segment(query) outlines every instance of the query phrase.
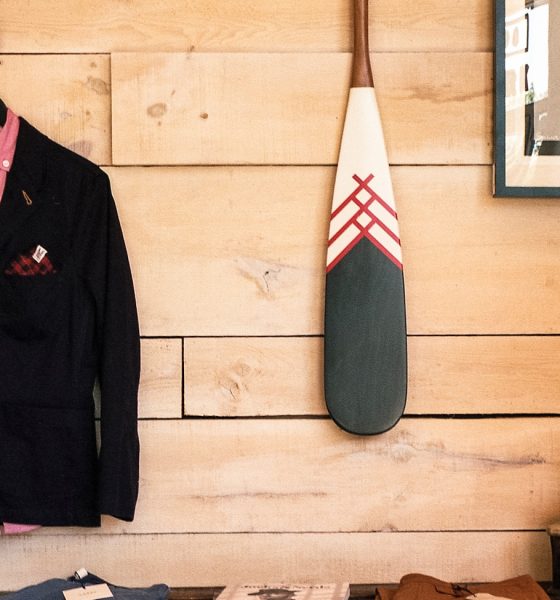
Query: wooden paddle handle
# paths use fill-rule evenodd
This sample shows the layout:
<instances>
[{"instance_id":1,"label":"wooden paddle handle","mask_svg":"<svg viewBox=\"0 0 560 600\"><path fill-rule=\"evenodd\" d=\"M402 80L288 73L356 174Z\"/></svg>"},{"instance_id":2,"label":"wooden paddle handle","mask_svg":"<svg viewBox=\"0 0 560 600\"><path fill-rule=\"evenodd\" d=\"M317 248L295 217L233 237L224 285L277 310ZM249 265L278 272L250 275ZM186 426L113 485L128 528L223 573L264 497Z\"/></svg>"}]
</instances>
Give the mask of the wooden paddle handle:
<instances>
[{"instance_id":1,"label":"wooden paddle handle","mask_svg":"<svg viewBox=\"0 0 560 600\"><path fill-rule=\"evenodd\" d=\"M354 45L353 54L352 87L373 87L373 79L370 61L369 51L368 30L368 0L354 0Z\"/></svg>"}]
</instances>

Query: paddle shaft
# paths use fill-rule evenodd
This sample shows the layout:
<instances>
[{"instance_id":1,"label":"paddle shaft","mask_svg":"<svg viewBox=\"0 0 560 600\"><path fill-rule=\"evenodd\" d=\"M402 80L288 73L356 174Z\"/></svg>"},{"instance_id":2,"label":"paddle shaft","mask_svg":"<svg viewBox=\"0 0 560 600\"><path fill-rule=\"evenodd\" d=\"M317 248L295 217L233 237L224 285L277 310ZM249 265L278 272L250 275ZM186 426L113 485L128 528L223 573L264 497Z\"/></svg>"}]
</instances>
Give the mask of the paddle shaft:
<instances>
[{"instance_id":1,"label":"paddle shaft","mask_svg":"<svg viewBox=\"0 0 560 600\"><path fill-rule=\"evenodd\" d=\"M354 0L354 40L353 59L352 78L351 87L374 87L369 53L368 26L368 0Z\"/></svg>"}]
</instances>

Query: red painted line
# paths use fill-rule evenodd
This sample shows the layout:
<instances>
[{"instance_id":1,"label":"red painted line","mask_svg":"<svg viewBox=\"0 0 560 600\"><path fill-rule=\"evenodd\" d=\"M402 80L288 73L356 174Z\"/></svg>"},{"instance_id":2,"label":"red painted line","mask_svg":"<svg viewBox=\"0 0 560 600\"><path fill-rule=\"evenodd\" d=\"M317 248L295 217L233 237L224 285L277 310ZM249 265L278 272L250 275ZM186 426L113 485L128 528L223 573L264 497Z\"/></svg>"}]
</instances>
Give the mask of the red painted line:
<instances>
[{"instance_id":1,"label":"red painted line","mask_svg":"<svg viewBox=\"0 0 560 600\"><path fill-rule=\"evenodd\" d=\"M363 180L354 173L353 178L358 186L331 215L331 222L350 202L354 202L359 210L346 223L335 232L328 242L329 247L342 235L346 232L351 225L355 225L361 233L354 238L327 266L327 273L346 256L359 241L365 237L400 269L404 268L402 262L398 259L379 241L370 234L369 230L377 224L386 234L400 246L399 236L395 233L383 222L382 218L371 212L370 208L374 202L378 202L385 211L398 221L397 212L383 200L368 184L374 177L372 173ZM363 214L367 215L371 220L367 227L360 224L358 220ZM358 194L365 190L370 196L367 202L362 203L358 198Z\"/></svg>"},{"instance_id":2,"label":"red painted line","mask_svg":"<svg viewBox=\"0 0 560 600\"><path fill-rule=\"evenodd\" d=\"M366 231L365 237L385 255L389 259L402 271L403 269L403 264L387 249L380 242L374 238Z\"/></svg>"},{"instance_id":3,"label":"red painted line","mask_svg":"<svg viewBox=\"0 0 560 600\"><path fill-rule=\"evenodd\" d=\"M379 202L394 218L398 220L397 212L380 197L376 194L376 198Z\"/></svg>"},{"instance_id":4,"label":"red painted line","mask_svg":"<svg viewBox=\"0 0 560 600\"><path fill-rule=\"evenodd\" d=\"M350 244L346 246L344 250L339 253L331 262L326 268L327 274L352 250L357 243L363 239L363 236L357 236Z\"/></svg>"},{"instance_id":5,"label":"red painted line","mask_svg":"<svg viewBox=\"0 0 560 600\"><path fill-rule=\"evenodd\" d=\"M363 213L359 212L354 216L342 227L330 238L328 242L328 247L341 236L350 226L354 224L360 229L363 227L357 222L355 217L358 217Z\"/></svg>"},{"instance_id":6,"label":"red painted line","mask_svg":"<svg viewBox=\"0 0 560 600\"><path fill-rule=\"evenodd\" d=\"M363 185L364 183L357 175L353 175L353 178L359 185L344 201L336 210L332 212L331 219L338 215L350 202L354 201L359 208L369 205L373 201L372 197L364 206L358 199L357 196L361 191L365 190L372 196L376 196L375 192L365 185ZM370 174L365 181L367 183L372 180L374 176Z\"/></svg>"},{"instance_id":7,"label":"red painted line","mask_svg":"<svg viewBox=\"0 0 560 600\"><path fill-rule=\"evenodd\" d=\"M375 223L379 224L390 237L396 242L400 245L400 240L399 236L390 229L385 224L379 217L372 213L368 211L364 211L373 219L373 223L369 225L370 226L366 229L370 229Z\"/></svg>"},{"instance_id":8,"label":"red painted line","mask_svg":"<svg viewBox=\"0 0 560 600\"><path fill-rule=\"evenodd\" d=\"M358 183L360 187L365 187L374 178L374 174L369 174L363 181L358 175L354 174L353 179Z\"/></svg>"}]
</instances>

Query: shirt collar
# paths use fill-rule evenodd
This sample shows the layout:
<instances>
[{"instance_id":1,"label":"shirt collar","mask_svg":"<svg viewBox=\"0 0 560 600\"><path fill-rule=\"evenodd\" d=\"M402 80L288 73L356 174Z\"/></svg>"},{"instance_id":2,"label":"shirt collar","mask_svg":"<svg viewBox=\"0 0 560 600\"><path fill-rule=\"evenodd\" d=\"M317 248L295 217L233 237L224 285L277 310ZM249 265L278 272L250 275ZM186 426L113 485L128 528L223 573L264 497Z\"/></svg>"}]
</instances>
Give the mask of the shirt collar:
<instances>
[{"instance_id":1,"label":"shirt collar","mask_svg":"<svg viewBox=\"0 0 560 600\"><path fill-rule=\"evenodd\" d=\"M15 152L19 129L19 119L8 107L7 114L6 123L0 131L0 170L7 172L9 172L12 166Z\"/></svg>"}]
</instances>

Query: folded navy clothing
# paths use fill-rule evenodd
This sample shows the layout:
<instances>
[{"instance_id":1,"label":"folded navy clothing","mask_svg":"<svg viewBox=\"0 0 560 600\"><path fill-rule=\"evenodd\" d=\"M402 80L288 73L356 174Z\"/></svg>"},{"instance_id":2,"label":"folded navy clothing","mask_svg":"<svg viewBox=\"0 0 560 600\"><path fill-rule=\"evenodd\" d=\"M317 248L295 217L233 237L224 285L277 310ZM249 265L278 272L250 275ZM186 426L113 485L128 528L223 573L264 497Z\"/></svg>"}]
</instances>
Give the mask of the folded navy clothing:
<instances>
[{"instance_id":1,"label":"folded navy clothing","mask_svg":"<svg viewBox=\"0 0 560 600\"><path fill-rule=\"evenodd\" d=\"M167 600L169 593L169 587L164 584L156 584L146 588L130 588L118 586L109 583L93 574L88 574L80 578L77 574L69 579L51 579L38 584L26 587L18 591L2 596L2 600L64 600L63 591L79 588L86 586L108 583L109 588L116 600Z\"/></svg>"}]
</instances>

